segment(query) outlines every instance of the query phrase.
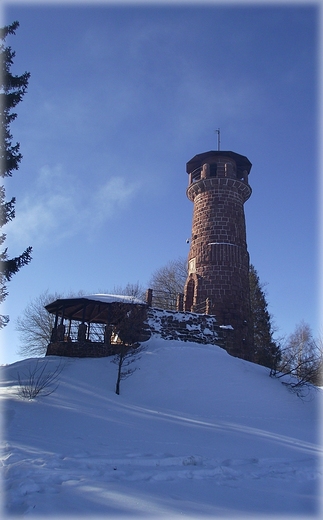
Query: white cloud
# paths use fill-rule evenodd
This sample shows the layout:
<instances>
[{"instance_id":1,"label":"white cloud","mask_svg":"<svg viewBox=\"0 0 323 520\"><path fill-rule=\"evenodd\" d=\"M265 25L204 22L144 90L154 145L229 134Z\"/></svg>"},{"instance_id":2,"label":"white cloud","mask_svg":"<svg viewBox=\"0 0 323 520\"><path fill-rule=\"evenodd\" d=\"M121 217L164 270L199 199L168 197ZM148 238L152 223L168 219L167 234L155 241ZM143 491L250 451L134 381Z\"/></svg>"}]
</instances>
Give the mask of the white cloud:
<instances>
[{"instance_id":1,"label":"white cloud","mask_svg":"<svg viewBox=\"0 0 323 520\"><path fill-rule=\"evenodd\" d=\"M64 176L62 164L58 164L53 167L46 165L41 168L38 176L36 181L39 188L44 189L49 189L53 187L63 180Z\"/></svg>"},{"instance_id":2,"label":"white cloud","mask_svg":"<svg viewBox=\"0 0 323 520\"><path fill-rule=\"evenodd\" d=\"M123 209L136 192L138 188L138 183L128 181L122 177L114 177L110 179L101 187L97 191L94 195L91 205L97 210L97 215L104 219L112 215L116 209Z\"/></svg>"},{"instance_id":3,"label":"white cloud","mask_svg":"<svg viewBox=\"0 0 323 520\"><path fill-rule=\"evenodd\" d=\"M84 237L84 231L91 234L108 219L113 219L116 212L124 210L134 197L137 191L138 183L126 181L123 177L116 176L109 179L103 185L89 186L81 180L77 181L74 177L63 172L63 168L59 165L51 167L47 166L41 168L34 186L16 206L16 217L7 227L8 236L7 241L8 246L42 245L60 242L68 237L74 236L81 232Z\"/></svg>"}]
</instances>

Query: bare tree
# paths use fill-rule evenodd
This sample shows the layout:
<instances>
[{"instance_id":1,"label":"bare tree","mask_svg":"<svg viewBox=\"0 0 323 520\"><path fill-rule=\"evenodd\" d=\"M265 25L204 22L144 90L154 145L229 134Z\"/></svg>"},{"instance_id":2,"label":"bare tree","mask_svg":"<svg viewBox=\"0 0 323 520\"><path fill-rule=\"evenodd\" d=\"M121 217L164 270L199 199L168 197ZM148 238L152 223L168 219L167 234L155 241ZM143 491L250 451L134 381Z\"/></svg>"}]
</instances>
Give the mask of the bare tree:
<instances>
[{"instance_id":1,"label":"bare tree","mask_svg":"<svg viewBox=\"0 0 323 520\"><path fill-rule=\"evenodd\" d=\"M160 308L172 310L176 310L177 297L179 293L183 293L185 284L187 277L187 259L179 258L176 260L172 260L166 265L156 270L150 279L149 286L153 291L153 305Z\"/></svg>"},{"instance_id":2,"label":"bare tree","mask_svg":"<svg viewBox=\"0 0 323 520\"><path fill-rule=\"evenodd\" d=\"M130 345L120 344L119 351L116 355L111 361L118 366L117 378L116 383L115 392L118 396L120 393L120 387L121 381L127 378L133 374L139 367L129 367L140 358L139 354L143 351L144 347L139 344Z\"/></svg>"},{"instance_id":3,"label":"bare tree","mask_svg":"<svg viewBox=\"0 0 323 520\"><path fill-rule=\"evenodd\" d=\"M276 367L271 371L271 375L280 378L285 378L284 383L291 388L296 390L309 384L318 385L322 385L323 350L322 345L322 341L314 339L309 325L302 321L296 328L294 332L288 337L284 345L281 346L281 358ZM289 376L288 380L286 382L286 376Z\"/></svg>"},{"instance_id":4,"label":"bare tree","mask_svg":"<svg viewBox=\"0 0 323 520\"><path fill-rule=\"evenodd\" d=\"M131 296L136 299L141 299L139 300L145 301L145 291L141 285L137 281L135 284L129 283L128 282L126 286L114 286L113 290L107 292L111 292L116 295L120 295Z\"/></svg>"},{"instance_id":5,"label":"bare tree","mask_svg":"<svg viewBox=\"0 0 323 520\"><path fill-rule=\"evenodd\" d=\"M139 359L139 355L142 351L144 347L138 342L143 328L144 309L140 306L134 305L126 313L123 307L120 307L120 313L114 325L115 333L118 342L117 349L117 353L111 361L118 366L118 370L115 390L116 394L120 395L120 386L121 380L128 378L138 367L130 367L134 362Z\"/></svg>"},{"instance_id":6,"label":"bare tree","mask_svg":"<svg viewBox=\"0 0 323 520\"><path fill-rule=\"evenodd\" d=\"M21 316L18 317L16 321L16 329L19 333L21 344L18 352L22 355L44 356L50 339L55 317L45 309L45 305L61 297L59 294L55 293L51 294L46 290L28 304Z\"/></svg>"}]
</instances>

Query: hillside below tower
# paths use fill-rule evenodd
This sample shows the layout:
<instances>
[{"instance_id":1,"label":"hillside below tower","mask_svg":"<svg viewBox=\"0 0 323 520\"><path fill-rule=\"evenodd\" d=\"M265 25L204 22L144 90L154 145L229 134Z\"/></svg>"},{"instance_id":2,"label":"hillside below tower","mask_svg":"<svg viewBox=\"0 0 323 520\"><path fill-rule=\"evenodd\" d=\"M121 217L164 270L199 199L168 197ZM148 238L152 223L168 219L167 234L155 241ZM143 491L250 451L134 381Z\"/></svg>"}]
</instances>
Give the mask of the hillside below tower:
<instances>
[{"instance_id":1,"label":"hillside below tower","mask_svg":"<svg viewBox=\"0 0 323 520\"><path fill-rule=\"evenodd\" d=\"M184 307L185 311L201 312L207 301L208 313L216 315L219 325L230 326L234 329L227 335L227 349L230 354L246 359L252 360L253 344L250 305L249 270L249 255L247 249L244 204L249 198L252 191L249 185L248 178L252 165L246 157L231 151L209 151L195 156L187 164L186 170L189 175L189 185L187 189L187 197L194 203L192 230L188 260L188 276L184 290Z\"/></svg>"}]
</instances>

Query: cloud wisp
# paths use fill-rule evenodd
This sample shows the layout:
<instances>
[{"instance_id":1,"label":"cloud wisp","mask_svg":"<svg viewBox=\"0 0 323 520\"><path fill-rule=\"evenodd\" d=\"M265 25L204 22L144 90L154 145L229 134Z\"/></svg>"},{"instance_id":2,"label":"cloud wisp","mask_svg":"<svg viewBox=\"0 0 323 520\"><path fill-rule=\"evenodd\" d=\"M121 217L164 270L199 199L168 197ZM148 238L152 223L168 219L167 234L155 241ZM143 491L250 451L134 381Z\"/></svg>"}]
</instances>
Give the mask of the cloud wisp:
<instances>
[{"instance_id":1,"label":"cloud wisp","mask_svg":"<svg viewBox=\"0 0 323 520\"><path fill-rule=\"evenodd\" d=\"M7 226L8 238L8 246L13 246L31 243L35 246L46 246L50 244L56 244L80 233L87 238L97 230L108 220L112 219L120 211L124 211L136 194L139 186L139 182L130 182L121 176L110 177L105 183L94 186L90 186L80 179L76 180L72 175L68 176L59 164L51 168L47 166L41 169L34 185L17 205L16 218Z\"/></svg>"}]
</instances>

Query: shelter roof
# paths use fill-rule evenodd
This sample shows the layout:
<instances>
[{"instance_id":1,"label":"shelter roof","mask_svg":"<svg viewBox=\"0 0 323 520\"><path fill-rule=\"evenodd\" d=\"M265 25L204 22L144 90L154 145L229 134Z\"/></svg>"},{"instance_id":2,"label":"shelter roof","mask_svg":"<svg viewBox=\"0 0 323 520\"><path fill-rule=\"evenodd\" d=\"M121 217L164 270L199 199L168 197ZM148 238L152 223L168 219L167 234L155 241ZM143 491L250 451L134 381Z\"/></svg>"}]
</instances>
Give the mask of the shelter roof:
<instances>
[{"instance_id":1,"label":"shelter roof","mask_svg":"<svg viewBox=\"0 0 323 520\"><path fill-rule=\"evenodd\" d=\"M127 307L134 304L141 305L146 305L146 303L140 299L124 295L98 294L87 295L87 296L62 299L58 299L51 303L45 306L46 310L50 313L73 320L90 322L95 323L110 323L113 316L113 311L116 306L120 308L120 304Z\"/></svg>"}]
</instances>

